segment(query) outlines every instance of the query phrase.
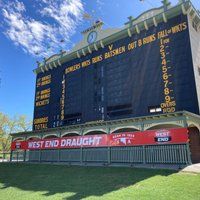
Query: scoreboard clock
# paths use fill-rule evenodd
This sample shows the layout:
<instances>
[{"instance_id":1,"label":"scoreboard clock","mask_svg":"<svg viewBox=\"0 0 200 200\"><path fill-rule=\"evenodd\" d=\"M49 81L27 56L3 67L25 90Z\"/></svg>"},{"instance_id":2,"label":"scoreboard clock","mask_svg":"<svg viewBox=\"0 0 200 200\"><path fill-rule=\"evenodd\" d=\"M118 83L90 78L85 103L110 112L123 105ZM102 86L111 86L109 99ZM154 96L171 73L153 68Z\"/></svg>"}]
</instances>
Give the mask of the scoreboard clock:
<instances>
[{"instance_id":1,"label":"scoreboard clock","mask_svg":"<svg viewBox=\"0 0 200 200\"><path fill-rule=\"evenodd\" d=\"M97 32L95 31L93 31L89 33L87 38L87 42L90 44L96 41L97 37Z\"/></svg>"}]
</instances>

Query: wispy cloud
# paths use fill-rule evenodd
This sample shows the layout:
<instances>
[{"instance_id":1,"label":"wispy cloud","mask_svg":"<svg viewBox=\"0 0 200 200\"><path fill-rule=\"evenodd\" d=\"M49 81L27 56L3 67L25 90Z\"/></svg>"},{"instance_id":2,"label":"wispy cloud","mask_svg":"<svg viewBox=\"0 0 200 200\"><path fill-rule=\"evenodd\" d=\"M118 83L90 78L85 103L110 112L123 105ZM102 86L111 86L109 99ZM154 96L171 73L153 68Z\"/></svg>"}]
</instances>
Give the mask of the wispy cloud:
<instances>
[{"instance_id":1,"label":"wispy cloud","mask_svg":"<svg viewBox=\"0 0 200 200\"><path fill-rule=\"evenodd\" d=\"M96 0L97 6L100 11L102 11L103 5L104 7L104 2L101 0Z\"/></svg>"},{"instance_id":2,"label":"wispy cloud","mask_svg":"<svg viewBox=\"0 0 200 200\"><path fill-rule=\"evenodd\" d=\"M97 5L102 6L104 5L104 2L101 0L97 0Z\"/></svg>"},{"instance_id":3,"label":"wispy cloud","mask_svg":"<svg viewBox=\"0 0 200 200\"><path fill-rule=\"evenodd\" d=\"M10 0L4 1L0 0L0 3L4 25L4 34L10 39L14 42L14 44L19 46L25 51L33 55L46 56L50 54L59 50L59 48L64 47L66 48L70 42L70 38L75 31L76 27L80 22L82 18L83 10L83 5L81 0L60 0L56 1L52 0L37 0L36 2L37 4L35 16L39 13L40 15L39 20L33 17L29 17L25 4L20 0ZM64 38L65 43L61 45L60 41ZM48 53L47 49L51 49Z\"/></svg>"}]
</instances>

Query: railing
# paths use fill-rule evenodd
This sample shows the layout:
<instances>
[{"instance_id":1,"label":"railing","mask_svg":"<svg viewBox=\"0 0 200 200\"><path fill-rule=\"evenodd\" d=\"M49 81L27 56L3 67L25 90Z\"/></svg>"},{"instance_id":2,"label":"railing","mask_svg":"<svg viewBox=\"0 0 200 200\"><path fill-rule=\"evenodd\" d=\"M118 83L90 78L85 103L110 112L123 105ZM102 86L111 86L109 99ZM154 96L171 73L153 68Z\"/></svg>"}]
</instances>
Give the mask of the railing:
<instances>
[{"instance_id":1,"label":"railing","mask_svg":"<svg viewBox=\"0 0 200 200\"><path fill-rule=\"evenodd\" d=\"M60 149L38 150L16 151L11 152L11 161L14 162L63 162L70 163L86 164L90 163L107 164L153 164L160 164L165 165L169 164L174 165L186 165L191 164L190 155L188 144L175 144L171 145L146 145L123 147L98 147L88 148L66 149ZM6 158L9 162L9 153Z\"/></svg>"},{"instance_id":2,"label":"railing","mask_svg":"<svg viewBox=\"0 0 200 200\"><path fill-rule=\"evenodd\" d=\"M0 152L0 162L10 162L11 154L10 152Z\"/></svg>"}]
</instances>

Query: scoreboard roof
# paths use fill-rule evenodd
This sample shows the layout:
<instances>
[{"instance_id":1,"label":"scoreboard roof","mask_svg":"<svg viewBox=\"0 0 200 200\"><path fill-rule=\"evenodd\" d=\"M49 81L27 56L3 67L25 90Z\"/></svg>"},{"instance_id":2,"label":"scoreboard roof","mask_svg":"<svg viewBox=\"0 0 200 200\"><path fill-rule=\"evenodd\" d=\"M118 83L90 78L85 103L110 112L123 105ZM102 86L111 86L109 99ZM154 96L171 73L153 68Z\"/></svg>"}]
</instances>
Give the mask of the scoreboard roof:
<instances>
[{"instance_id":1,"label":"scoreboard roof","mask_svg":"<svg viewBox=\"0 0 200 200\"><path fill-rule=\"evenodd\" d=\"M47 59L45 58L43 64L38 61L37 60L38 66L35 70L34 68L34 73L36 74L47 71L60 66L64 63L73 59L78 58L84 56L88 53L92 53L92 51L98 51L99 48L104 48L104 46L109 44L115 41L128 36L130 37L134 34L139 34L143 30L148 30L152 26L157 26L161 22L167 22L167 20L176 16L182 13L185 14L189 14L197 24L200 22L200 17L199 13L192 4L190 0L180 0L176 6L172 7L168 1L164 2L162 7L149 10L143 13L136 18L131 17L133 16L128 17L129 21L125 23L124 28L102 29L103 23L99 21L93 26L82 32L83 36L83 40L76 44L74 48L70 52L66 52L61 50L59 54L53 55Z\"/></svg>"}]
</instances>

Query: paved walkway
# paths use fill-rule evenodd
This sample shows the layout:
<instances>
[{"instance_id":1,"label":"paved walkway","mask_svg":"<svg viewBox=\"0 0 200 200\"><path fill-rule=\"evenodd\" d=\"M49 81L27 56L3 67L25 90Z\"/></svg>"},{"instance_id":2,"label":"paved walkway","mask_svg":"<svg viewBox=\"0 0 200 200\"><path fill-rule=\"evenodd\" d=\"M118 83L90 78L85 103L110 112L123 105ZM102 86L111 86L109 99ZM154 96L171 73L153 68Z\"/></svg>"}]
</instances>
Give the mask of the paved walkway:
<instances>
[{"instance_id":1,"label":"paved walkway","mask_svg":"<svg viewBox=\"0 0 200 200\"><path fill-rule=\"evenodd\" d=\"M196 163L198 164L193 164L186 167L181 170L183 172L189 172L200 173L200 163Z\"/></svg>"}]
</instances>

